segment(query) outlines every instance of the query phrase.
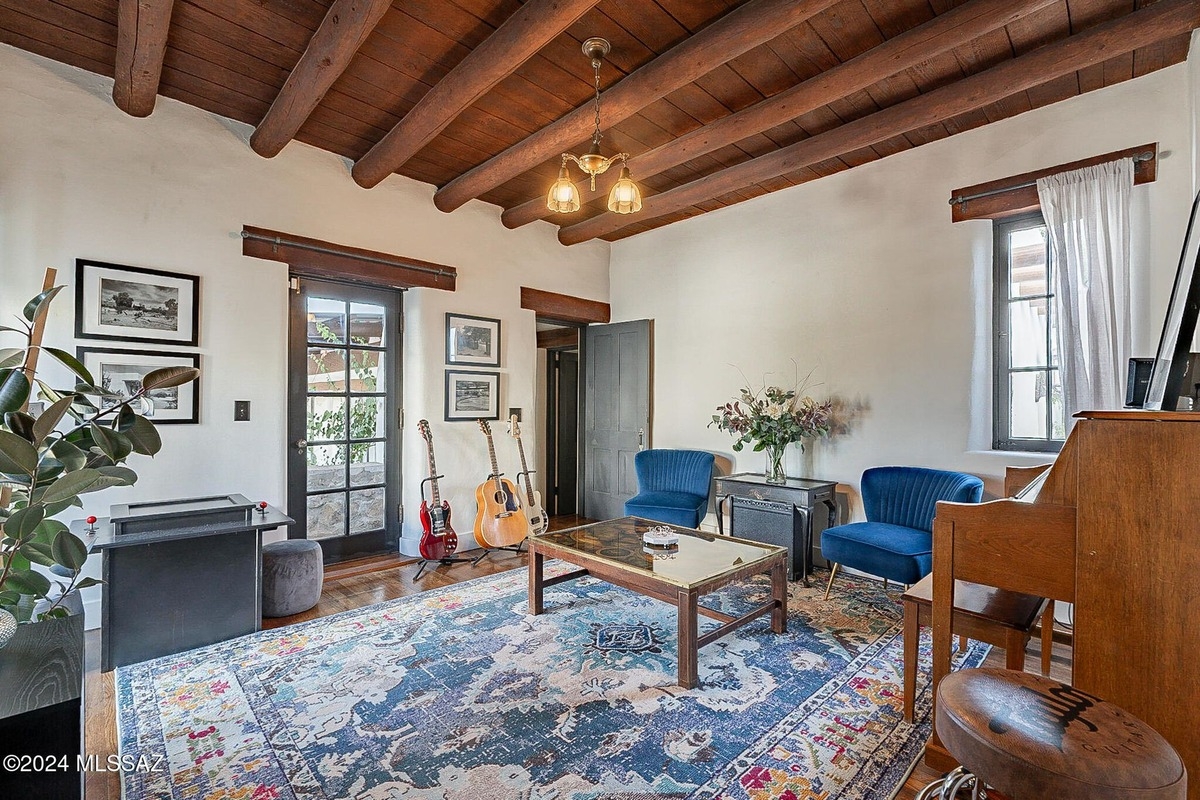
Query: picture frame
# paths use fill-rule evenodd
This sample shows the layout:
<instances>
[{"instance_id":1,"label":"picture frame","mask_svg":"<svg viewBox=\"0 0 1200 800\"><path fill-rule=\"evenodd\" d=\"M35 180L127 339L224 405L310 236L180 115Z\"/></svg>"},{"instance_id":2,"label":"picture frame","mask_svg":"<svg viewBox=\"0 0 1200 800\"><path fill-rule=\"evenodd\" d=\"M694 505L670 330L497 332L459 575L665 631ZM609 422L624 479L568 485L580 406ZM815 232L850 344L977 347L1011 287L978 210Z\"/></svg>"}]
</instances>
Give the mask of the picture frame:
<instances>
[{"instance_id":1,"label":"picture frame","mask_svg":"<svg viewBox=\"0 0 1200 800\"><path fill-rule=\"evenodd\" d=\"M75 338L114 341L132 341L163 345L197 346L199 319L199 276L76 258L75 291Z\"/></svg>"},{"instance_id":2,"label":"picture frame","mask_svg":"<svg viewBox=\"0 0 1200 800\"><path fill-rule=\"evenodd\" d=\"M158 368L176 366L200 368L200 357L199 353L182 353L148 350L125 350L114 348L81 346L77 348L77 357L92 374L98 386L116 391L127 397L140 388L140 380L147 373ZM141 412L156 424L197 424L199 420L199 379L176 387L152 391L150 395L153 405L149 412ZM100 408L105 407L104 398L100 398Z\"/></svg>"},{"instance_id":3,"label":"picture frame","mask_svg":"<svg viewBox=\"0 0 1200 800\"><path fill-rule=\"evenodd\" d=\"M492 371L475 371L445 370L445 409L444 418L446 422L486 420L498 421L500 417L500 373Z\"/></svg>"},{"instance_id":4,"label":"picture frame","mask_svg":"<svg viewBox=\"0 0 1200 800\"><path fill-rule=\"evenodd\" d=\"M446 364L500 367L501 330L501 320L470 315L446 312Z\"/></svg>"}]
</instances>

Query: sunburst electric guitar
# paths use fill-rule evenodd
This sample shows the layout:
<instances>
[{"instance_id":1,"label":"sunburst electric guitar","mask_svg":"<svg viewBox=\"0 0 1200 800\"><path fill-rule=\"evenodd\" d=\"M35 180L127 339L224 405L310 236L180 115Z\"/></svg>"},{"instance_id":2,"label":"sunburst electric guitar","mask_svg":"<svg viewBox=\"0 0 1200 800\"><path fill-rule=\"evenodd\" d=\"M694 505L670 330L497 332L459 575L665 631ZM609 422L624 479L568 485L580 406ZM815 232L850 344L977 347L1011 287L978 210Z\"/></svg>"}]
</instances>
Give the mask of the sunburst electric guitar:
<instances>
[{"instance_id":1,"label":"sunburst electric guitar","mask_svg":"<svg viewBox=\"0 0 1200 800\"><path fill-rule=\"evenodd\" d=\"M531 482L532 471L528 470L522 442L517 415L513 415L510 419L510 433L516 439L520 456L521 466L525 481L525 511L530 535L538 535L546 532L549 522L543 506L540 492L533 490Z\"/></svg>"},{"instance_id":2,"label":"sunburst electric guitar","mask_svg":"<svg viewBox=\"0 0 1200 800\"><path fill-rule=\"evenodd\" d=\"M485 547L510 547L524 541L528 531L528 524L515 487L512 482L502 477L499 470L490 425L486 420L479 420L479 425L487 440L492 474L476 488L477 510L474 531L478 544Z\"/></svg>"},{"instance_id":3,"label":"sunburst electric guitar","mask_svg":"<svg viewBox=\"0 0 1200 800\"><path fill-rule=\"evenodd\" d=\"M440 498L438 480L439 476L436 469L432 435L427 421L423 419L418 422L418 428L427 445L429 477L431 499L428 503L423 496L420 511L420 519L424 530L419 545L420 556L428 561L437 561L452 555L457 549L458 539L450 523L451 511L450 504Z\"/></svg>"}]
</instances>

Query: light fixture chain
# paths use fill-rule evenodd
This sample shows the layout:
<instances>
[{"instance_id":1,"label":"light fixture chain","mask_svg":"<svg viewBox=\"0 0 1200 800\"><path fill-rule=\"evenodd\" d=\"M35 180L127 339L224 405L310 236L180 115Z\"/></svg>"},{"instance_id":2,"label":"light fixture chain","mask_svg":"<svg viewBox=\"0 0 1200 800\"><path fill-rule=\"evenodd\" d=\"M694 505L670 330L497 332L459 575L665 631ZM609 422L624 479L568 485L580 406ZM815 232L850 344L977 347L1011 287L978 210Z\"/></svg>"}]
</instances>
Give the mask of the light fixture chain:
<instances>
[{"instance_id":1,"label":"light fixture chain","mask_svg":"<svg viewBox=\"0 0 1200 800\"><path fill-rule=\"evenodd\" d=\"M601 131L600 105L601 101L601 90L600 61L597 59L593 61L594 71L595 95L594 99L595 111L595 127L593 137L593 142L597 144L600 142L602 136Z\"/></svg>"}]
</instances>

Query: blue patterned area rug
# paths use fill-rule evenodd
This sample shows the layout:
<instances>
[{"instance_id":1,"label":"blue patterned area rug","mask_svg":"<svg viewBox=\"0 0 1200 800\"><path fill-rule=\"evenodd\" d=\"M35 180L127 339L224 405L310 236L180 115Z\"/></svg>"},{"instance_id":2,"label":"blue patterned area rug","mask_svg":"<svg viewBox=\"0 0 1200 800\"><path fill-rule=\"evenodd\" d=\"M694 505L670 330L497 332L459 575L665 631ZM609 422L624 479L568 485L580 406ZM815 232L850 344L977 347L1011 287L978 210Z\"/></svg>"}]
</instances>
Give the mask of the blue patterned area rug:
<instances>
[{"instance_id":1,"label":"blue patterned area rug","mask_svg":"<svg viewBox=\"0 0 1200 800\"><path fill-rule=\"evenodd\" d=\"M333 800L433 799L630 800L645 798L705 798L873 800L890 797L917 757L929 732L928 683L918 683L917 725L905 724L901 712L901 612L897 594L872 581L839 578L829 602L821 601L822 588L791 584L788 633L774 635L763 617L699 651L700 688L685 691L676 685L675 608L589 578L547 589L545 615L528 616L526 571L517 570L120 669L117 674L120 754L165 767L123 775L125 800ZM705 604L733 613L767 600L766 578L705 598ZM974 642L962 662L977 665L989 648Z\"/></svg>"}]
</instances>

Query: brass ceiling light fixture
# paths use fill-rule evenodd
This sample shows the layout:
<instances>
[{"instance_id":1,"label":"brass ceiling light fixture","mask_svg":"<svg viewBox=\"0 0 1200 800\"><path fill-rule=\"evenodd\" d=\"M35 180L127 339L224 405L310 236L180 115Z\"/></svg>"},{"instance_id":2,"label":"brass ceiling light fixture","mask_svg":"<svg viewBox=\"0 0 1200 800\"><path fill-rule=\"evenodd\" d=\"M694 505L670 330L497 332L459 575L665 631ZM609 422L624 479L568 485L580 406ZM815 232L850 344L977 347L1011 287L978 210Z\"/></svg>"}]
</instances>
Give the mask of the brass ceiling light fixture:
<instances>
[{"instance_id":1,"label":"brass ceiling light fixture","mask_svg":"<svg viewBox=\"0 0 1200 800\"><path fill-rule=\"evenodd\" d=\"M630 176L627 164L629 154L621 152L606 158L600 152L601 131L600 126L601 85L600 80L600 68L604 57L610 52L611 46L607 40L597 37L586 39L582 46L583 53L590 58L594 73L595 93L594 97L595 115L595 124L590 151L581 156L563 152L559 176L550 189L547 196L547 206L551 211L566 213L577 211L581 204L578 190L568 174L567 163L573 160L590 178L591 191L596 190L596 176L605 172L615 163L621 161L622 169L618 181L611 189L608 200L608 209L614 213L627 214L639 211L642 206L641 192Z\"/></svg>"}]
</instances>

